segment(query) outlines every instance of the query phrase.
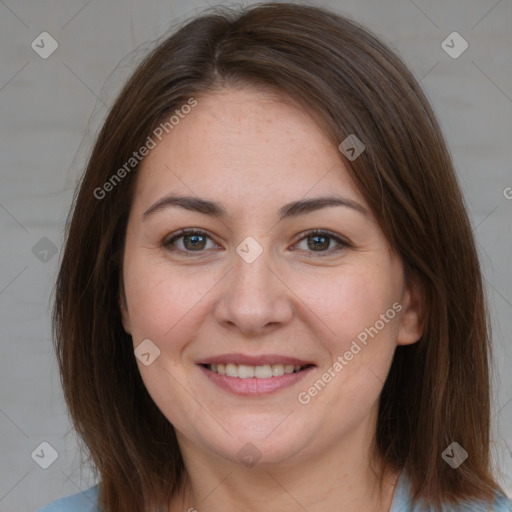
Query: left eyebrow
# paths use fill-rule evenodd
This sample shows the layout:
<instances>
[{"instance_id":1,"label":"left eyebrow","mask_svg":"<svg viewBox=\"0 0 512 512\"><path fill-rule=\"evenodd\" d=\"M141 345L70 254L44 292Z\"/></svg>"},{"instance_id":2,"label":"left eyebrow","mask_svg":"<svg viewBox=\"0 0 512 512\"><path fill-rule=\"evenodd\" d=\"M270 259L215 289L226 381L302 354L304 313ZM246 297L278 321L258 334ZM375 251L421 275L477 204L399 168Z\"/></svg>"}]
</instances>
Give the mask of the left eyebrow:
<instances>
[{"instance_id":1,"label":"left eyebrow","mask_svg":"<svg viewBox=\"0 0 512 512\"><path fill-rule=\"evenodd\" d=\"M219 218L224 218L228 215L225 206L221 203L191 196L167 196L160 199L144 212L143 217L145 219L159 211L169 207L175 206ZM339 206L350 208L366 216L368 212L362 205L350 199L336 196L328 196L302 200L294 201L283 206L279 211L279 219L282 220L289 218L297 217L323 208Z\"/></svg>"},{"instance_id":2,"label":"left eyebrow","mask_svg":"<svg viewBox=\"0 0 512 512\"><path fill-rule=\"evenodd\" d=\"M368 213L364 207L358 203L350 199L336 196L327 196L303 200L295 201L287 204L280 209L280 220L287 218L296 217L317 210L328 207L340 206L350 208L366 216Z\"/></svg>"}]
</instances>

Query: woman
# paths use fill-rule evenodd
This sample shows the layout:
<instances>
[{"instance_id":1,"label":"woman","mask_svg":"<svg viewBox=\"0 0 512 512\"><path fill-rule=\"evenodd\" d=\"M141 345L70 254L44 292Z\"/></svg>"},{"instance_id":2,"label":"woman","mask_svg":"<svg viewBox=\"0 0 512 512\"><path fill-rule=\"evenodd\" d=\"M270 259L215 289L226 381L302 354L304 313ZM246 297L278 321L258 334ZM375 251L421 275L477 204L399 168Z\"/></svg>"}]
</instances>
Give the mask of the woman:
<instances>
[{"instance_id":1,"label":"woman","mask_svg":"<svg viewBox=\"0 0 512 512\"><path fill-rule=\"evenodd\" d=\"M46 510L161 511L313 511L512 510L512 506L495 479L490 466L489 343L480 271L473 236L450 158L433 112L414 78L396 55L360 25L321 8L281 3L263 4L238 13L220 11L194 19L157 47L142 63L121 92L98 137L77 196L57 284L54 316L55 338L65 396L76 429L89 451L101 484L49 506Z\"/></svg>"}]
</instances>

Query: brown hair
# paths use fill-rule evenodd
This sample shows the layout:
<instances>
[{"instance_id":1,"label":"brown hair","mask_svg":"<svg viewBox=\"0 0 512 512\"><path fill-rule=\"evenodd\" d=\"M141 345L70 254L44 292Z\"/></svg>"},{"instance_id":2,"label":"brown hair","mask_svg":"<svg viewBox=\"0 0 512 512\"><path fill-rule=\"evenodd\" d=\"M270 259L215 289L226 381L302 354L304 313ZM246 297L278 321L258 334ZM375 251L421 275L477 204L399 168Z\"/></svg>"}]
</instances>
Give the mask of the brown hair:
<instances>
[{"instance_id":1,"label":"brown hair","mask_svg":"<svg viewBox=\"0 0 512 512\"><path fill-rule=\"evenodd\" d=\"M106 197L98 199L97 191L122 167L168 114L191 98L225 86L263 86L272 88L295 100L318 121L336 146L352 133L364 142L366 149L354 162L343 160L393 248L400 255L409 276L420 281L425 299L423 337L415 344L398 347L381 395L374 453L389 467L407 469L415 496L440 507L441 502L457 502L471 498L492 499L495 489L502 491L492 476L490 461L490 394L488 368L489 337L480 270L473 236L448 151L430 105L408 68L390 49L357 23L324 9L299 4L269 3L239 11L221 10L193 19L149 53L121 91L99 134L75 200L56 288L54 315L54 338L65 396L75 428L82 439L101 478L100 503L105 511L135 512L169 503L182 481L184 467L173 428L146 391L135 360L131 338L123 329L119 307L120 273L127 221L134 189L137 166L118 181ZM469 458L455 471L442 459L441 453L455 440L469 453Z\"/></svg>"}]
</instances>

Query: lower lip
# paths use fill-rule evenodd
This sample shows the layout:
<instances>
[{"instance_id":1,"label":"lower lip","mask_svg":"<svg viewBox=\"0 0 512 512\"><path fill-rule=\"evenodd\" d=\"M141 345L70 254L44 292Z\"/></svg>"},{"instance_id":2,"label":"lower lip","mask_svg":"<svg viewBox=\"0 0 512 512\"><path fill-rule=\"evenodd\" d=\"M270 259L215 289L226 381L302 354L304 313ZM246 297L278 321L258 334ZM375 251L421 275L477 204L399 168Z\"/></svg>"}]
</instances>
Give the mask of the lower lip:
<instances>
[{"instance_id":1,"label":"lower lip","mask_svg":"<svg viewBox=\"0 0 512 512\"><path fill-rule=\"evenodd\" d=\"M296 373L285 374L281 376L267 378L263 379L257 378L245 378L245 379L219 374L203 366L198 365L202 372L215 384L221 388L238 395L249 396L262 395L272 393L284 388L289 387L301 381L314 370L314 366L310 366Z\"/></svg>"}]
</instances>

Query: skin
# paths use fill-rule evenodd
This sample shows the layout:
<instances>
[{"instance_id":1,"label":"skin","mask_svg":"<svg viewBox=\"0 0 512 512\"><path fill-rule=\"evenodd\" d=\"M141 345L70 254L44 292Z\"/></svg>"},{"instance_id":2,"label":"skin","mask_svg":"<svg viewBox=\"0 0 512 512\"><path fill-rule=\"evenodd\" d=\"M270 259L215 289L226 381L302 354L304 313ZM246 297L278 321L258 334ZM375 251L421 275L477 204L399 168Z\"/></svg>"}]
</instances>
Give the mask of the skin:
<instances>
[{"instance_id":1,"label":"skin","mask_svg":"<svg viewBox=\"0 0 512 512\"><path fill-rule=\"evenodd\" d=\"M142 379L156 404L174 426L188 475L184 490L170 506L170 510L229 511L239 510L314 511L337 510L352 511L389 510L398 473L386 470L384 492L380 494L370 460L370 448L375 436L378 400L397 346L415 343L421 336L421 297L414 284L405 282L402 262L389 245L345 167L338 150L312 118L286 98L251 89L225 89L197 98L199 104L146 156L140 168L127 229L123 269L123 323L135 346L149 338L161 352L149 367L137 360ZM210 383L196 364L199 359L234 352L253 355L276 354L298 357L317 365L307 377L295 385L264 396L237 396ZM306 406L299 403L296 396L317 381L349 347L358 334L374 324L396 302L403 308ZM197 196L223 203L228 213L223 220L178 207L168 207L143 218L143 213L168 194ZM300 216L279 221L278 208L292 201L328 195L342 196L358 203L367 213L343 206L326 207ZM183 227L205 230L210 238L196 251L180 237L173 246L189 253L190 257L164 246L171 235ZM326 228L350 243L345 248L329 237L319 250L308 246L305 230ZM258 241L264 252L252 263L245 262L235 250L248 235ZM237 452L250 441L262 456L252 468L238 460Z\"/></svg>"}]
</instances>

